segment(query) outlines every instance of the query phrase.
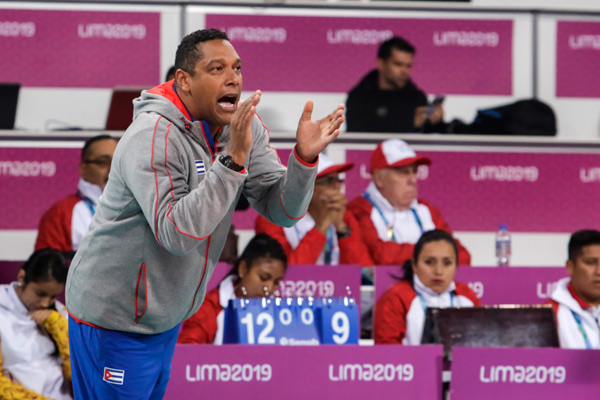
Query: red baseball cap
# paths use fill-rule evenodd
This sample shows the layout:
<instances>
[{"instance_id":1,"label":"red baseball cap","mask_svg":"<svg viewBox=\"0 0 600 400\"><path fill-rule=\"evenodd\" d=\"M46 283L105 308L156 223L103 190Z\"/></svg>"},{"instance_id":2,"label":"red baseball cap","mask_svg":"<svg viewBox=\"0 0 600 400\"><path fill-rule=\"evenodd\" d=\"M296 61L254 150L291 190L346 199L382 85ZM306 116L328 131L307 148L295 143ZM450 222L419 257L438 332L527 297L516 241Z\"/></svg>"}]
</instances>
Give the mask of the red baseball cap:
<instances>
[{"instance_id":1,"label":"red baseball cap","mask_svg":"<svg viewBox=\"0 0 600 400\"><path fill-rule=\"evenodd\" d=\"M317 178L324 176L331 173L338 172L338 173L348 171L354 167L354 163L350 163L334 164L332 160L328 156L323 153L319 155Z\"/></svg>"},{"instance_id":2,"label":"red baseball cap","mask_svg":"<svg viewBox=\"0 0 600 400\"><path fill-rule=\"evenodd\" d=\"M379 144L372 154L370 162L370 171L373 172L381 168L400 167L413 164L420 165L431 165L432 161L428 157L416 155L413 149L405 142L399 139L388 139Z\"/></svg>"}]
</instances>

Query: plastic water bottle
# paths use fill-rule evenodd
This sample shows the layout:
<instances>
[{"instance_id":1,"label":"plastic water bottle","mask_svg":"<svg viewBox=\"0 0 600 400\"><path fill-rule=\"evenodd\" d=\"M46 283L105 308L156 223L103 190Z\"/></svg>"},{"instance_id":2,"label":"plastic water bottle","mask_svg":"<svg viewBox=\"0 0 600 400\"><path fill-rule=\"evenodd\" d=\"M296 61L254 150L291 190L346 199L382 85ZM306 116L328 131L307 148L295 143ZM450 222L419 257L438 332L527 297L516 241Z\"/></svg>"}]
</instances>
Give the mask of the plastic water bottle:
<instances>
[{"instance_id":1,"label":"plastic water bottle","mask_svg":"<svg viewBox=\"0 0 600 400\"><path fill-rule=\"evenodd\" d=\"M511 236L507 229L507 225L500 225L499 229L496 235L496 254L497 262L498 266L508 266L511 253Z\"/></svg>"}]
</instances>

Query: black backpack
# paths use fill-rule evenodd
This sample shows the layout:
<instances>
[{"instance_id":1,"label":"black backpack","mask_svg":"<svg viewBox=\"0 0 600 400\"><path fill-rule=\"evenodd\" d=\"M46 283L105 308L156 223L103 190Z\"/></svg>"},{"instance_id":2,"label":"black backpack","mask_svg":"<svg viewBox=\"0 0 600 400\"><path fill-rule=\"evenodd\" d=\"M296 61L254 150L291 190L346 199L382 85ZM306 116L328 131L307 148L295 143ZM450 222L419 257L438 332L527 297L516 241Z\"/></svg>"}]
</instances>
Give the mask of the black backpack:
<instances>
[{"instance_id":1,"label":"black backpack","mask_svg":"<svg viewBox=\"0 0 600 400\"><path fill-rule=\"evenodd\" d=\"M554 112L550 106L536 99L529 99L527 100L522 100L506 105L493 108L483 109L478 110L475 118L472 124L466 126L466 132L476 134L543 136L555 136L557 131L556 126L556 118Z\"/></svg>"}]
</instances>

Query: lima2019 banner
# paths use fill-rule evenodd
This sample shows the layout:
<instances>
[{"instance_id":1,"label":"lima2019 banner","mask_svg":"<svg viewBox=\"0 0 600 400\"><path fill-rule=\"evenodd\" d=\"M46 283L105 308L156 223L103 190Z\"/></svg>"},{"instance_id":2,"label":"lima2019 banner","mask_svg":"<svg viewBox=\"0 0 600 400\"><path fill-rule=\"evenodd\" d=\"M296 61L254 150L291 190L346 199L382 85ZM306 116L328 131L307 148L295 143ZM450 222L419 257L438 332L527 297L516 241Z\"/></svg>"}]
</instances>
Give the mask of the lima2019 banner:
<instances>
[{"instance_id":1,"label":"lima2019 banner","mask_svg":"<svg viewBox=\"0 0 600 400\"><path fill-rule=\"evenodd\" d=\"M413 77L416 84L428 93L435 94L494 95L512 95L512 46L513 20L484 20L462 19L318 17L308 17L206 14L206 27L222 29L227 33L244 63L244 89L289 92L347 92L369 71L375 68L377 50L380 43L395 35L403 36L415 46L417 51L414 63Z\"/></svg>"},{"instance_id":2,"label":"lima2019 banner","mask_svg":"<svg viewBox=\"0 0 600 400\"><path fill-rule=\"evenodd\" d=\"M595 201L600 186L600 155L592 153L524 153L445 151L418 151L433 160L433 165L419 170L419 196L436 206L453 229L459 231L496 231L498 224L506 223L513 232L571 232L599 221L600 213ZM41 216L54 202L76 191L78 176L77 166L81 150L73 148L0 147L0 229L36 229ZM346 194L349 200L361 195L370 181L368 166L372 150L346 150L346 159L356 163L354 169L346 173ZM251 210L234 212L233 223L237 229L253 229L257 213ZM282 163L287 166L290 149L278 150Z\"/></svg>"},{"instance_id":3,"label":"lima2019 banner","mask_svg":"<svg viewBox=\"0 0 600 400\"><path fill-rule=\"evenodd\" d=\"M563 97L600 98L600 79L598 79L598 67L600 63L600 22L583 21L557 21L556 67L556 97Z\"/></svg>"},{"instance_id":4,"label":"lima2019 banner","mask_svg":"<svg viewBox=\"0 0 600 400\"><path fill-rule=\"evenodd\" d=\"M572 232L587 226L600 218L600 212L595 202L600 184L600 155L592 153L537 153L515 152L422 151L418 150L419 154L430 157L434 163L430 167L421 166L419 170L419 198L426 200L439 209L447 222L455 231L495 232L500 224L507 224L512 232ZM368 168L372 150L346 150L346 159L355 163L355 167L346 173L345 190L349 201L363 193L371 179ZM237 229L253 229L257 213L252 210L234 213L233 223ZM286 165L289 151L278 150L282 162Z\"/></svg>"},{"instance_id":5,"label":"lima2019 banner","mask_svg":"<svg viewBox=\"0 0 600 400\"><path fill-rule=\"evenodd\" d=\"M152 86L160 82L160 12L119 12L40 10L22 10L2 9L0 13L0 82L19 82L22 86L36 87L110 88L121 85Z\"/></svg>"}]
</instances>

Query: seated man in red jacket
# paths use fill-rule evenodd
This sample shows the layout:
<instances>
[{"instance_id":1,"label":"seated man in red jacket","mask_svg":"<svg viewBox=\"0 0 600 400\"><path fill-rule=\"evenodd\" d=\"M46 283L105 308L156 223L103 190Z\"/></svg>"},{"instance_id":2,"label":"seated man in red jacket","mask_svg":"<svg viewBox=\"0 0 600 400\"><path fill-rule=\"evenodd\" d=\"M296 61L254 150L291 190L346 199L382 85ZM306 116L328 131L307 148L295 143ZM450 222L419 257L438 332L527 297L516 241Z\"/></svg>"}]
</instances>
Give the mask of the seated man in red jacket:
<instances>
[{"instance_id":1,"label":"seated man in red jacket","mask_svg":"<svg viewBox=\"0 0 600 400\"><path fill-rule=\"evenodd\" d=\"M587 229L575 232L571 237L568 246L568 259L566 263L566 269L569 277L559 280L556 284L549 303L553 306L557 323L560 348L581 349L600 349L600 231Z\"/></svg>"},{"instance_id":2,"label":"seated man in red jacket","mask_svg":"<svg viewBox=\"0 0 600 400\"><path fill-rule=\"evenodd\" d=\"M87 232L96 209L96 205L108 180L113 154L117 144L117 140L108 135L101 135L90 138L86 141L81 154L81 160L78 166L80 177L76 193L69 196L57 202L48 210L43 215L38 228L38 235L35 245L35 250L46 248L53 248L72 256L78 249L80 243Z\"/></svg>"},{"instance_id":3,"label":"seated man in red jacket","mask_svg":"<svg viewBox=\"0 0 600 400\"><path fill-rule=\"evenodd\" d=\"M286 253L289 264L323 264L327 265L348 264L359 264L363 266L372 266L373 262L362 239L357 221L346 209L347 200L341 189L344 181L339 175L353 168L353 163L334 164L332 160L324 154L320 154L317 174L314 191L307 213L296 225L290 228L283 228L270 223L262 215L257 218L255 228L257 234L266 233L280 242Z\"/></svg>"},{"instance_id":4,"label":"seated man in red jacket","mask_svg":"<svg viewBox=\"0 0 600 400\"><path fill-rule=\"evenodd\" d=\"M388 139L378 145L371 157L370 166L372 181L363 195L351 201L348 207L359 223L362 236L376 265L401 265L412 257L414 245L425 231L440 229L452 233L450 228L436 208L421 199L417 199L417 169L419 165L431 165L431 159L417 155L407 143L399 139ZM460 242L456 240L458 248L458 265L470 265L470 255Z\"/></svg>"}]
</instances>

